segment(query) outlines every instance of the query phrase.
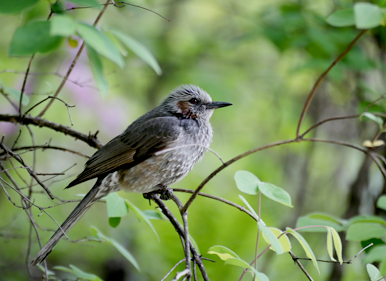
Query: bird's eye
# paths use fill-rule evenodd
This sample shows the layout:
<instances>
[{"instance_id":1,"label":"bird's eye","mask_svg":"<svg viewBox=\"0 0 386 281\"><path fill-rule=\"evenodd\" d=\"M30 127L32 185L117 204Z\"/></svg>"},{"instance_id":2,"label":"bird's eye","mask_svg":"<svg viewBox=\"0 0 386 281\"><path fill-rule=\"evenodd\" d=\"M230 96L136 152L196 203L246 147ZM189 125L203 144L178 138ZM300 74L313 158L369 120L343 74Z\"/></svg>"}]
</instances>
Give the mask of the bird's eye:
<instances>
[{"instance_id":1,"label":"bird's eye","mask_svg":"<svg viewBox=\"0 0 386 281\"><path fill-rule=\"evenodd\" d=\"M193 98L188 101L192 104L197 104L199 101L195 98Z\"/></svg>"}]
</instances>

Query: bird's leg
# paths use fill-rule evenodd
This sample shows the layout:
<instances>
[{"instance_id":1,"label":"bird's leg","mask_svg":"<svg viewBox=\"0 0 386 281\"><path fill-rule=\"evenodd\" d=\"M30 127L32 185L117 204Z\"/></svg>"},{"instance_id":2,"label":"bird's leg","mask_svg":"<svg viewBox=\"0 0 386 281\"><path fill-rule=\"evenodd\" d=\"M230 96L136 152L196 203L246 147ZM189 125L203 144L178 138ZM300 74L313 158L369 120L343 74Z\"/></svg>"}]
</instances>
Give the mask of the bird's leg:
<instances>
[{"instance_id":1,"label":"bird's leg","mask_svg":"<svg viewBox=\"0 0 386 281\"><path fill-rule=\"evenodd\" d=\"M160 184L159 184L156 186L160 188L156 190L148 193L144 193L143 196L146 199L152 199L152 195L157 194L161 195L160 196L160 199L165 200L169 200L173 194L172 189L164 185Z\"/></svg>"}]
</instances>

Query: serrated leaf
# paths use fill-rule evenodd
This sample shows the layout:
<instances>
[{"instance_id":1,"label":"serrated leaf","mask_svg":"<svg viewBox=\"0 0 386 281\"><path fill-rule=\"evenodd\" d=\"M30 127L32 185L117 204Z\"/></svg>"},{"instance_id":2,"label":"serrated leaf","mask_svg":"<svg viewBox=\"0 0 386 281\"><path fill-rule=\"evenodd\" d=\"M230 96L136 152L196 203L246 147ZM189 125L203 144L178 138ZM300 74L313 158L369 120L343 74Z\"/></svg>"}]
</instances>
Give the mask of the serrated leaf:
<instances>
[{"instance_id":1,"label":"serrated leaf","mask_svg":"<svg viewBox=\"0 0 386 281\"><path fill-rule=\"evenodd\" d=\"M279 237L278 240L282 247L284 252L289 252L291 249L291 244L286 234L283 234L283 233L280 229L272 227L269 227L269 228L273 234L277 237L281 236ZM263 238L268 244L272 244L270 242L265 235L263 231ZM274 250L271 245L270 249L273 250Z\"/></svg>"},{"instance_id":2,"label":"serrated leaf","mask_svg":"<svg viewBox=\"0 0 386 281\"><path fill-rule=\"evenodd\" d=\"M130 36L117 30L110 30L111 33L119 40L129 49L132 51L140 58L145 62L155 71L157 75L161 75L162 71L156 59L146 47L138 41Z\"/></svg>"},{"instance_id":3,"label":"serrated leaf","mask_svg":"<svg viewBox=\"0 0 386 281\"><path fill-rule=\"evenodd\" d=\"M279 255L283 254L284 252L284 250L276 235L271 231L271 229L264 225L260 222L258 222L259 228L262 232L265 238L263 238L267 241L268 239L268 242L276 253Z\"/></svg>"},{"instance_id":4,"label":"serrated leaf","mask_svg":"<svg viewBox=\"0 0 386 281\"><path fill-rule=\"evenodd\" d=\"M370 250L366 256L363 260L363 263L367 263L382 262L386 257L386 245L377 245L371 247Z\"/></svg>"},{"instance_id":5,"label":"serrated leaf","mask_svg":"<svg viewBox=\"0 0 386 281\"><path fill-rule=\"evenodd\" d=\"M50 27L50 35L53 36L70 36L74 34L76 30L76 25L72 17L65 15L57 15L49 22L51 22Z\"/></svg>"},{"instance_id":6,"label":"serrated leaf","mask_svg":"<svg viewBox=\"0 0 386 281\"><path fill-rule=\"evenodd\" d=\"M354 4L354 12L355 24L358 29L367 29L376 27L382 24L383 20L382 12L379 6L373 4L361 2L359 2Z\"/></svg>"},{"instance_id":7,"label":"serrated leaf","mask_svg":"<svg viewBox=\"0 0 386 281\"><path fill-rule=\"evenodd\" d=\"M122 217L127 215L129 211L124 199L120 197L117 193L113 192L115 193L109 193L106 197L107 211L108 217Z\"/></svg>"},{"instance_id":8,"label":"serrated leaf","mask_svg":"<svg viewBox=\"0 0 386 281\"><path fill-rule=\"evenodd\" d=\"M20 97L21 93L20 91L10 87L5 86L0 84L0 88L4 93L9 95L15 99L18 103L20 101ZM22 104L23 105L25 106L28 105L29 101L29 97L24 93L23 95Z\"/></svg>"},{"instance_id":9,"label":"serrated leaf","mask_svg":"<svg viewBox=\"0 0 386 281\"><path fill-rule=\"evenodd\" d=\"M115 228L119 225L121 221L121 217L109 217L109 225L114 228Z\"/></svg>"},{"instance_id":10,"label":"serrated leaf","mask_svg":"<svg viewBox=\"0 0 386 281\"><path fill-rule=\"evenodd\" d=\"M131 263L132 263L135 268L139 271L140 271L139 265L138 264L134 257L133 257L129 251L128 251L121 245L116 241L113 239L106 236L101 232L94 227L91 227L91 230L94 235L112 245Z\"/></svg>"},{"instance_id":11,"label":"serrated leaf","mask_svg":"<svg viewBox=\"0 0 386 281\"><path fill-rule=\"evenodd\" d=\"M101 4L96 0L66 0L66 1L74 3L78 5L78 6L82 6L86 7L90 6L91 7L101 7Z\"/></svg>"},{"instance_id":12,"label":"serrated leaf","mask_svg":"<svg viewBox=\"0 0 386 281\"><path fill-rule=\"evenodd\" d=\"M383 237L386 233L386 228L379 224L375 223L362 223L358 222L360 223L355 223L349 226L346 233L346 240L353 241L363 241L368 240L372 238L379 238Z\"/></svg>"},{"instance_id":13,"label":"serrated leaf","mask_svg":"<svg viewBox=\"0 0 386 281\"><path fill-rule=\"evenodd\" d=\"M92 71L95 81L102 96L106 96L109 84L104 76L103 69L103 65L101 60L97 52L92 48L90 46L86 44L87 48L87 52L89 60L90 67Z\"/></svg>"},{"instance_id":14,"label":"serrated leaf","mask_svg":"<svg viewBox=\"0 0 386 281\"><path fill-rule=\"evenodd\" d=\"M258 184L258 188L261 192L264 195L272 200L273 200L284 205L289 207L293 207L291 203L291 198L289 194L283 189L272 184L263 182L259 182Z\"/></svg>"},{"instance_id":15,"label":"serrated leaf","mask_svg":"<svg viewBox=\"0 0 386 281\"><path fill-rule=\"evenodd\" d=\"M234 252L228 248L220 245L216 245L211 247L210 247L207 252L209 254L215 254L219 256L219 258L225 261L230 258L235 258L240 259L238 255Z\"/></svg>"},{"instance_id":16,"label":"serrated leaf","mask_svg":"<svg viewBox=\"0 0 386 281\"><path fill-rule=\"evenodd\" d=\"M258 191L257 185L260 181L253 173L246 171L242 170L235 172L234 180L235 178L237 188L241 191L248 194L254 195L258 194L259 189Z\"/></svg>"},{"instance_id":17,"label":"serrated leaf","mask_svg":"<svg viewBox=\"0 0 386 281\"><path fill-rule=\"evenodd\" d=\"M126 203L129 209L130 209L136 214L137 218L141 221L143 221L150 227L157 237L160 242L160 239L157 232L152 224L145 214L139 209L129 201L127 200L125 200Z\"/></svg>"},{"instance_id":18,"label":"serrated leaf","mask_svg":"<svg viewBox=\"0 0 386 281\"><path fill-rule=\"evenodd\" d=\"M77 31L84 41L98 53L104 56L108 59L115 63L120 67L123 68L124 62L122 57L116 47L106 35L102 33L94 27L86 24L81 23L77 23L76 26Z\"/></svg>"},{"instance_id":19,"label":"serrated leaf","mask_svg":"<svg viewBox=\"0 0 386 281\"><path fill-rule=\"evenodd\" d=\"M382 277L382 276L379 271L375 266L371 264L367 264L366 267L366 269L371 280L372 281L377 281L381 279Z\"/></svg>"},{"instance_id":20,"label":"serrated leaf","mask_svg":"<svg viewBox=\"0 0 386 281\"><path fill-rule=\"evenodd\" d=\"M340 27L351 26L355 24L354 12L353 8L348 8L350 9L345 9L336 11L326 18L326 22L331 25L333 26Z\"/></svg>"},{"instance_id":21,"label":"serrated leaf","mask_svg":"<svg viewBox=\"0 0 386 281\"><path fill-rule=\"evenodd\" d=\"M23 10L29 8L33 6L39 2L39 0L12 0L14 1L8 0L4 0L0 1L0 13L7 14L14 14L19 13Z\"/></svg>"},{"instance_id":22,"label":"serrated leaf","mask_svg":"<svg viewBox=\"0 0 386 281\"><path fill-rule=\"evenodd\" d=\"M307 257L311 259L319 274L320 274L319 268L317 263L316 258L311 248L305 239L299 233L292 229L288 227L287 227L286 231L294 236L298 241L304 250L306 254Z\"/></svg>"},{"instance_id":23,"label":"serrated leaf","mask_svg":"<svg viewBox=\"0 0 386 281\"><path fill-rule=\"evenodd\" d=\"M37 21L18 28L15 32L12 39L9 50L9 56L24 56L31 55L35 53L47 53L52 51L59 47L63 41L64 37L50 35L50 21Z\"/></svg>"},{"instance_id":24,"label":"serrated leaf","mask_svg":"<svg viewBox=\"0 0 386 281\"><path fill-rule=\"evenodd\" d=\"M377 207L381 209L386 210L386 195L383 195L379 197L377 201Z\"/></svg>"}]
</instances>

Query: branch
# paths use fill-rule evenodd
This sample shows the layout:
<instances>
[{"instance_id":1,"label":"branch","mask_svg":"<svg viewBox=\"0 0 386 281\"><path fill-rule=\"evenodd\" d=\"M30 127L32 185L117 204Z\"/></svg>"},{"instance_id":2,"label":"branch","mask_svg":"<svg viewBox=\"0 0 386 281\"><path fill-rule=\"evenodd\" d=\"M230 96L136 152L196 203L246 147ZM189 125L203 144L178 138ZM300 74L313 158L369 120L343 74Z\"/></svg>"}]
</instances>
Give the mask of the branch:
<instances>
[{"instance_id":1,"label":"branch","mask_svg":"<svg viewBox=\"0 0 386 281\"><path fill-rule=\"evenodd\" d=\"M88 136L84 134L74 130L66 126L49 121L39 117L26 116L21 119L19 115L4 114L0 114L0 122L10 122L16 124L18 123L22 125L32 125L42 127L46 127L58 132L60 132L73 137L87 143L89 146L100 149L103 145L96 139L96 134L94 135L89 134Z\"/></svg>"}]
</instances>

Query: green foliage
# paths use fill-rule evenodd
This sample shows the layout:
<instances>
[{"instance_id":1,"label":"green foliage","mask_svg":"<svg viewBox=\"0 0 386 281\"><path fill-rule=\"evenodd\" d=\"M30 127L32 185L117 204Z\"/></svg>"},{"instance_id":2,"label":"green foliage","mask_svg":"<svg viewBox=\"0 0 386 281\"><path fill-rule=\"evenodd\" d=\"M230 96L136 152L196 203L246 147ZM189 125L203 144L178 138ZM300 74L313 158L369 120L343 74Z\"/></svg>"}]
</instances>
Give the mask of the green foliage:
<instances>
[{"instance_id":1,"label":"green foliage","mask_svg":"<svg viewBox=\"0 0 386 281\"><path fill-rule=\"evenodd\" d=\"M71 273L75 275L78 279L82 280L99 281L103 281L99 277L93 274L88 273L84 272L75 266L73 265L69 265L70 268L65 267L61 266L55 266L54 269L55 269Z\"/></svg>"},{"instance_id":2,"label":"green foliage","mask_svg":"<svg viewBox=\"0 0 386 281\"><path fill-rule=\"evenodd\" d=\"M347 231L346 238L346 240L353 241L362 241L367 240L373 238L380 238L386 235L386 228L380 224L363 222L358 222L351 225L350 225Z\"/></svg>"},{"instance_id":3,"label":"green foliage","mask_svg":"<svg viewBox=\"0 0 386 281\"><path fill-rule=\"evenodd\" d=\"M24 10L29 8L33 6L39 2L39 0L19 0L15 1L1 0L0 3L0 13L8 14L12 14L19 13Z\"/></svg>"},{"instance_id":4,"label":"green foliage","mask_svg":"<svg viewBox=\"0 0 386 281\"><path fill-rule=\"evenodd\" d=\"M108 88L108 82L104 76L103 69L103 65L100 57L96 51L91 47L87 45L87 52L89 60L90 67L92 71L93 75L94 78L100 92L103 96L106 96Z\"/></svg>"},{"instance_id":5,"label":"green foliage","mask_svg":"<svg viewBox=\"0 0 386 281\"><path fill-rule=\"evenodd\" d=\"M371 264L367 264L366 267L367 271L371 281L377 281L382 279L382 276L379 271L375 266Z\"/></svg>"}]
</instances>

